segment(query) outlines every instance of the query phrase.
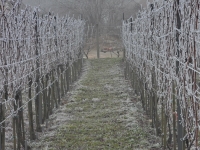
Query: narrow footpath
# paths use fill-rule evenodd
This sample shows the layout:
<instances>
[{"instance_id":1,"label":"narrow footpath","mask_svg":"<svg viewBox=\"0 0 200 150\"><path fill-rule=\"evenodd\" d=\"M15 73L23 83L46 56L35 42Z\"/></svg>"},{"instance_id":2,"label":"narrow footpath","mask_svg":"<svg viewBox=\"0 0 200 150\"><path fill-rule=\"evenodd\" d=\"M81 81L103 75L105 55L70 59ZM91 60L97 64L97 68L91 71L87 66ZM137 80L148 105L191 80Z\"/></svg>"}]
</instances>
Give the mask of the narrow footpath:
<instances>
[{"instance_id":1,"label":"narrow footpath","mask_svg":"<svg viewBox=\"0 0 200 150\"><path fill-rule=\"evenodd\" d=\"M32 149L57 150L157 150L161 149L159 138L155 136L155 131L150 126L150 122L142 109L142 107L138 97L134 95L133 90L130 86L129 82L124 79L123 71L122 60L117 58L110 58L112 59L86 60L83 70L83 74L75 84L73 88L62 101L63 105L59 109L54 112L49 121L48 126L42 134L38 135L39 137L38 141L31 143Z\"/></svg>"}]
</instances>

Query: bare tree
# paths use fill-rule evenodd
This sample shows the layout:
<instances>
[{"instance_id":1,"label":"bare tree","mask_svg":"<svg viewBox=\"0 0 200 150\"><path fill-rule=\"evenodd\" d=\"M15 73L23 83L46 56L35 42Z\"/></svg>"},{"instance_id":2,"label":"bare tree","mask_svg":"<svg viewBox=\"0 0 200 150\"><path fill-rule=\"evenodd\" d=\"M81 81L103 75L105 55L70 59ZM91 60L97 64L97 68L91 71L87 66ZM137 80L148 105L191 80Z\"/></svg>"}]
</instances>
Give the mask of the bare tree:
<instances>
[{"instance_id":1,"label":"bare tree","mask_svg":"<svg viewBox=\"0 0 200 150\"><path fill-rule=\"evenodd\" d=\"M88 59L90 57L88 57L90 50L91 52L92 46L94 35L94 30L95 26L89 25L85 28L85 35L84 39L85 37L84 51L83 52L86 58Z\"/></svg>"}]
</instances>

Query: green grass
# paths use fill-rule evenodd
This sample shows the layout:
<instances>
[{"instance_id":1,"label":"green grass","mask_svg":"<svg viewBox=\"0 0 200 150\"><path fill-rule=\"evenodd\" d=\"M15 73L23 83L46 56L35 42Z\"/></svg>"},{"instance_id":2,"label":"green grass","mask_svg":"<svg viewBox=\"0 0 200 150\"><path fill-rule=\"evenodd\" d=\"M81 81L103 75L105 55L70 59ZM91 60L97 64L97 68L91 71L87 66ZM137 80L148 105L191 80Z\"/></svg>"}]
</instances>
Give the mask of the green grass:
<instances>
[{"instance_id":1,"label":"green grass","mask_svg":"<svg viewBox=\"0 0 200 150\"><path fill-rule=\"evenodd\" d=\"M120 93L118 88L120 87L121 83L113 80L113 78L117 78L122 79L122 73L119 73L116 68L119 68L120 63L121 59L97 59L95 60L90 60L90 68L85 79L80 82L83 86L78 89L78 94L73 97L76 103L70 103L66 105L66 110L70 110L73 114L75 119L61 126L57 131L53 138L44 137L43 142L49 143L48 148L54 150L58 149L65 150L124 150L130 150L141 147L147 148L140 143L143 139L148 137L148 133L141 127L126 128L126 122L119 118L127 119L126 111L120 109L123 104L123 99L126 100L128 94ZM105 86L107 84L113 88L110 90L106 89ZM92 101L95 97L98 101Z\"/></svg>"}]
</instances>

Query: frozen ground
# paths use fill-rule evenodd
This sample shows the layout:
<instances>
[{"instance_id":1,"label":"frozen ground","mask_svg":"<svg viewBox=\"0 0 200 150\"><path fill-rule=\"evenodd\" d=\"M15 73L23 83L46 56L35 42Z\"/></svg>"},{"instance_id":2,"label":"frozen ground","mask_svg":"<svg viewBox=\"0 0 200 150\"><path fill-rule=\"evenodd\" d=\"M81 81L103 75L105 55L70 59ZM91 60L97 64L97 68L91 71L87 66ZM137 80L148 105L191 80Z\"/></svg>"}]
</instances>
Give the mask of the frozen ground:
<instances>
[{"instance_id":1,"label":"frozen ground","mask_svg":"<svg viewBox=\"0 0 200 150\"><path fill-rule=\"evenodd\" d=\"M62 106L52 115L47 124L48 128L44 127L44 132L38 136L38 140L30 144L34 150L113 150L156 150L161 149L159 142L160 142L159 138L154 135L155 131L150 126L148 119L142 109L141 104L136 96L134 96L133 91L128 82L124 79L121 59L115 58L110 58L112 59L87 60L83 69L83 73L80 79L74 84L73 88L62 101Z\"/></svg>"}]
</instances>

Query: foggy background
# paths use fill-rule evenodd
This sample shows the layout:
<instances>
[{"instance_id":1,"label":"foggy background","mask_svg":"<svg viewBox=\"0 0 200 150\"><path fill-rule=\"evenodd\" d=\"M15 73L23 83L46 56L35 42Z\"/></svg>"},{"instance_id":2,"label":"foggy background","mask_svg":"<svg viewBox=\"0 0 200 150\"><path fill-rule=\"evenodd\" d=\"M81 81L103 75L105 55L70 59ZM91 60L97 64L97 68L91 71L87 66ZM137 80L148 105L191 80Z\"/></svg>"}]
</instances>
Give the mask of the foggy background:
<instances>
[{"instance_id":1,"label":"foggy background","mask_svg":"<svg viewBox=\"0 0 200 150\"><path fill-rule=\"evenodd\" d=\"M47 14L49 12L54 12L54 15L58 14L60 16L68 15L73 16L76 18L81 18L86 21L85 39L84 52L86 58L95 58L97 51L101 51L101 57L111 57L115 56L118 57L122 56L123 44L121 38L121 29L123 17L124 12L124 20L128 19L132 16L134 20L141 7L146 7L146 0L22 0L23 3L28 5L35 6L40 6L41 13ZM111 49L112 53L108 50Z\"/></svg>"},{"instance_id":2,"label":"foggy background","mask_svg":"<svg viewBox=\"0 0 200 150\"><path fill-rule=\"evenodd\" d=\"M131 16L135 17L135 16L140 8L141 10L141 5L146 8L146 0L22 0L24 4L27 4L33 6L40 6L42 13L47 13L50 11L52 11L61 16L66 15L66 14L73 15L76 17L80 16L82 14L83 18L91 23L95 23L98 21L106 23L112 23L116 24L121 23L123 12L125 15L125 19L127 19Z\"/></svg>"}]
</instances>

